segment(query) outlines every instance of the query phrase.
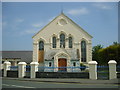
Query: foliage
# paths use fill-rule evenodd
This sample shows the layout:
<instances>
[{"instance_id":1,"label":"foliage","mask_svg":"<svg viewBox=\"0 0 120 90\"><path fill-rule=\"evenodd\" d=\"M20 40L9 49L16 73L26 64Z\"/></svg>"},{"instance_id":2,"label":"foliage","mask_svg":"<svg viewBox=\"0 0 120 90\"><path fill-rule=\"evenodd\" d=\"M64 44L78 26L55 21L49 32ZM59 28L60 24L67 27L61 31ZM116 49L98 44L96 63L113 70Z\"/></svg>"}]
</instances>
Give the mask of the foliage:
<instances>
[{"instance_id":1,"label":"foliage","mask_svg":"<svg viewBox=\"0 0 120 90\"><path fill-rule=\"evenodd\" d=\"M82 63L80 63L80 67L83 67L81 69L82 71L86 69L86 65L85 65Z\"/></svg>"},{"instance_id":2,"label":"foliage","mask_svg":"<svg viewBox=\"0 0 120 90\"><path fill-rule=\"evenodd\" d=\"M113 45L107 46L109 47L103 48L101 46L101 49L99 45L93 47L93 59L97 61L99 65L107 65L110 59L111 60L116 60L117 64L120 65L120 44L116 42L113 42ZM96 48L98 49L95 49Z\"/></svg>"},{"instance_id":3,"label":"foliage","mask_svg":"<svg viewBox=\"0 0 120 90\"><path fill-rule=\"evenodd\" d=\"M99 49L100 51L103 47L103 46L99 44L99 45L93 47L92 52L92 59L98 62L100 62L101 58L99 56Z\"/></svg>"}]
</instances>

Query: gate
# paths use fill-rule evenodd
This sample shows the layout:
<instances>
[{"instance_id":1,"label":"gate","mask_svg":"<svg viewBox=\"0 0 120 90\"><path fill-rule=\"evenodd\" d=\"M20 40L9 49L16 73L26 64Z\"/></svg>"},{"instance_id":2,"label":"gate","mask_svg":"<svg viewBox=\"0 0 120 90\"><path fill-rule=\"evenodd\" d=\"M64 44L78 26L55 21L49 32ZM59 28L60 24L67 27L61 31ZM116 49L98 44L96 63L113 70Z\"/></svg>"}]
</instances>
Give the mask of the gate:
<instances>
[{"instance_id":1,"label":"gate","mask_svg":"<svg viewBox=\"0 0 120 90\"><path fill-rule=\"evenodd\" d=\"M7 77L12 77L17 78L18 76L18 66L10 66L10 70L7 71Z\"/></svg>"},{"instance_id":2,"label":"gate","mask_svg":"<svg viewBox=\"0 0 120 90\"><path fill-rule=\"evenodd\" d=\"M98 79L102 79L105 80L103 79L108 80L109 78L109 66L97 66L97 75Z\"/></svg>"},{"instance_id":3,"label":"gate","mask_svg":"<svg viewBox=\"0 0 120 90\"><path fill-rule=\"evenodd\" d=\"M26 69L26 73L24 77L25 78L30 78L30 74L31 68L29 65L25 67Z\"/></svg>"}]
</instances>

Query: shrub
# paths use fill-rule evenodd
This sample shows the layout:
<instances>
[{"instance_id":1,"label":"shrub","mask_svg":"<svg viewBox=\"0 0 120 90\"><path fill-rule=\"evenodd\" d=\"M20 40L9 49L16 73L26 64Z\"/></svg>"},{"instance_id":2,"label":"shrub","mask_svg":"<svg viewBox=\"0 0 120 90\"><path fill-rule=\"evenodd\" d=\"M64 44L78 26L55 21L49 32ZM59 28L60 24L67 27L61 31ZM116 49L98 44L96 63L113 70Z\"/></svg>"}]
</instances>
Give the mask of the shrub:
<instances>
[{"instance_id":1,"label":"shrub","mask_svg":"<svg viewBox=\"0 0 120 90\"><path fill-rule=\"evenodd\" d=\"M80 67L81 71L82 71L86 69L86 65L85 65L82 63L80 63L80 65L81 69Z\"/></svg>"}]
</instances>

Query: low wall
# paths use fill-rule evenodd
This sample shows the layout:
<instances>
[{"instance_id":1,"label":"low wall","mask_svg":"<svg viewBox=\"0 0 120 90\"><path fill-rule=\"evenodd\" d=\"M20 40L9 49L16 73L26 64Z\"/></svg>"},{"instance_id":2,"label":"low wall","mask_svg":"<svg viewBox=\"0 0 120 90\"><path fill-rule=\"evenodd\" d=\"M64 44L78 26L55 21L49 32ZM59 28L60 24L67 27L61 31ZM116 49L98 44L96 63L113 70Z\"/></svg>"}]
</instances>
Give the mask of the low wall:
<instances>
[{"instance_id":1,"label":"low wall","mask_svg":"<svg viewBox=\"0 0 120 90\"><path fill-rule=\"evenodd\" d=\"M87 72L36 72L36 78L89 78L89 73Z\"/></svg>"}]
</instances>

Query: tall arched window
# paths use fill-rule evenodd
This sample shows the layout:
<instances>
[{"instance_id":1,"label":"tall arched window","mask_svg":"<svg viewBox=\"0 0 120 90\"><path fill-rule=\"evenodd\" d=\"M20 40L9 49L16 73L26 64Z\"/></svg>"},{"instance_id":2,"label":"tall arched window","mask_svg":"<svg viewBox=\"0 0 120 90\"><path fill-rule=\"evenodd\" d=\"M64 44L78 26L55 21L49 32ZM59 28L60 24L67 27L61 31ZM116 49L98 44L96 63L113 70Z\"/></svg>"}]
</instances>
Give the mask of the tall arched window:
<instances>
[{"instance_id":1,"label":"tall arched window","mask_svg":"<svg viewBox=\"0 0 120 90\"><path fill-rule=\"evenodd\" d=\"M87 42L83 41L81 43L81 60L82 62L86 62L86 43Z\"/></svg>"},{"instance_id":2,"label":"tall arched window","mask_svg":"<svg viewBox=\"0 0 120 90\"><path fill-rule=\"evenodd\" d=\"M41 41L39 43L39 50L44 50L44 43L45 42Z\"/></svg>"},{"instance_id":3,"label":"tall arched window","mask_svg":"<svg viewBox=\"0 0 120 90\"><path fill-rule=\"evenodd\" d=\"M66 35L62 34L60 36L60 48L63 47L65 48L65 36Z\"/></svg>"},{"instance_id":4,"label":"tall arched window","mask_svg":"<svg viewBox=\"0 0 120 90\"><path fill-rule=\"evenodd\" d=\"M55 48L56 48L56 37L53 37L52 40L52 47Z\"/></svg>"},{"instance_id":5,"label":"tall arched window","mask_svg":"<svg viewBox=\"0 0 120 90\"><path fill-rule=\"evenodd\" d=\"M69 37L69 48L72 48L72 37Z\"/></svg>"}]
</instances>

